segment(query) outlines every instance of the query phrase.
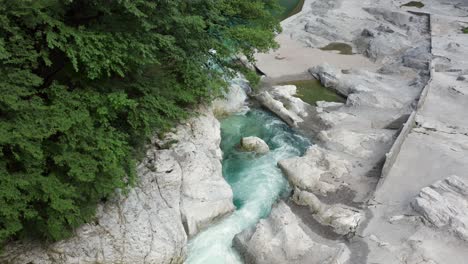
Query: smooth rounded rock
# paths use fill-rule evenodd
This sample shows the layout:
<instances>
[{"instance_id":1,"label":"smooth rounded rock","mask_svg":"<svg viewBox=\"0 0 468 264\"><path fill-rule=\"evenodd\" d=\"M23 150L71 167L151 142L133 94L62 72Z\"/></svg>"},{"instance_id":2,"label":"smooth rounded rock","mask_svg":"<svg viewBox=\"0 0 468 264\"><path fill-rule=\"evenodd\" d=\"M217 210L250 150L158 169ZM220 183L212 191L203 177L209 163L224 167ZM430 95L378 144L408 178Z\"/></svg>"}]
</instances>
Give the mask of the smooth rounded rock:
<instances>
[{"instance_id":1,"label":"smooth rounded rock","mask_svg":"<svg viewBox=\"0 0 468 264\"><path fill-rule=\"evenodd\" d=\"M245 137L241 139L241 149L244 151L254 152L260 154L264 154L269 152L270 151L269 147L266 142L261 139L257 137Z\"/></svg>"}]
</instances>

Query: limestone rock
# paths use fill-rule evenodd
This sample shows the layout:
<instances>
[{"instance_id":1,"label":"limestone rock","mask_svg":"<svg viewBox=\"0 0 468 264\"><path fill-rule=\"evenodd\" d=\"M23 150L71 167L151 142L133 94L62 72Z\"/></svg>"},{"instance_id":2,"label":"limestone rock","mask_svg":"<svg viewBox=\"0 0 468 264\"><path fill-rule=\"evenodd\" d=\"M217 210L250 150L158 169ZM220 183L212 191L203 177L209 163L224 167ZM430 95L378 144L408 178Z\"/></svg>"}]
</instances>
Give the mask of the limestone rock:
<instances>
[{"instance_id":1,"label":"limestone rock","mask_svg":"<svg viewBox=\"0 0 468 264\"><path fill-rule=\"evenodd\" d=\"M267 219L263 219L252 229L244 231L235 237L234 241L234 245L241 253L244 256L246 263L265 264L282 264L286 263L295 264L341 264L346 262L349 257L349 250L344 244L338 244L333 247L314 241L304 230L299 219L294 215L290 209L284 202L280 201L272 210L271 214Z\"/></svg>"},{"instance_id":2,"label":"limestone rock","mask_svg":"<svg viewBox=\"0 0 468 264\"><path fill-rule=\"evenodd\" d=\"M364 29L359 37L355 38L355 45L359 47L360 52L361 52L368 57L374 61L379 62L385 62L395 56L405 51L411 47L411 43L407 40L407 36L394 32L387 30L383 30L379 27L376 29Z\"/></svg>"},{"instance_id":3,"label":"limestone rock","mask_svg":"<svg viewBox=\"0 0 468 264\"><path fill-rule=\"evenodd\" d=\"M408 13L404 12L398 12L387 8L377 7L369 7L363 9L370 14L374 15L376 18L382 21L385 21L402 28L408 28L408 25L416 19L414 16Z\"/></svg>"},{"instance_id":4,"label":"limestone rock","mask_svg":"<svg viewBox=\"0 0 468 264\"><path fill-rule=\"evenodd\" d=\"M363 216L361 212L358 210L341 204L327 205L321 202L313 193L296 189L294 190L293 201L300 205L308 206L315 219L322 224L331 227L335 233L342 235L352 235L356 230Z\"/></svg>"},{"instance_id":5,"label":"limestone rock","mask_svg":"<svg viewBox=\"0 0 468 264\"><path fill-rule=\"evenodd\" d=\"M300 117L294 112L287 109L282 102L273 98L269 92L265 91L255 96L256 99L265 107L274 113L289 125L293 127L297 127L299 122L303 122L303 119Z\"/></svg>"},{"instance_id":6,"label":"limestone rock","mask_svg":"<svg viewBox=\"0 0 468 264\"><path fill-rule=\"evenodd\" d=\"M307 108L307 103L303 102L300 98L295 97L298 88L294 85L283 85L281 86L274 86L272 90L272 95L276 98L283 102L287 109L291 111L297 115L301 117L308 117Z\"/></svg>"},{"instance_id":7,"label":"limestone rock","mask_svg":"<svg viewBox=\"0 0 468 264\"><path fill-rule=\"evenodd\" d=\"M182 263L186 255L187 232L192 236L203 226L234 209L232 202L232 192L228 184L223 179L221 169L221 151L219 147L220 135L219 124L209 109L202 109L199 117L190 120L187 124L178 126L176 133L168 136L167 141L175 143L168 149L157 149L155 145L169 145L156 141L148 150L146 156L137 169L138 179L137 186L131 190L127 196L117 194L114 199L104 204L99 205L96 220L77 229L74 237L49 245L33 242L22 242L7 245L0 257L0 263L29 263L40 264L57 263L62 264L105 263L154 263L167 264Z\"/></svg>"},{"instance_id":8,"label":"limestone rock","mask_svg":"<svg viewBox=\"0 0 468 264\"><path fill-rule=\"evenodd\" d=\"M345 104L338 102L331 102L321 101L317 101L316 104L316 106L322 108L322 109L331 110L335 110L343 106Z\"/></svg>"},{"instance_id":9,"label":"limestone rock","mask_svg":"<svg viewBox=\"0 0 468 264\"><path fill-rule=\"evenodd\" d=\"M249 109L246 105L247 95L250 91L250 87L246 79L239 75L230 82L230 85L225 93L224 93L222 98L217 99L213 101L212 106L213 111L216 116L225 116L234 113L243 112Z\"/></svg>"},{"instance_id":10,"label":"limestone rock","mask_svg":"<svg viewBox=\"0 0 468 264\"><path fill-rule=\"evenodd\" d=\"M338 87L339 79L339 75L342 75L336 69L325 63L324 64L313 67L308 70L310 74L320 81L322 85L323 85L328 88L332 88L335 89ZM345 95L348 93L343 93L343 91L338 91Z\"/></svg>"},{"instance_id":11,"label":"limestone rock","mask_svg":"<svg viewBox=\"0 0 468 264\"><path fill-rule=\"evenodd\" d=\"M264 154L269 152L269 147L266 142L261 139L257 137L245 137L241 139L241 149L245 151L249 151L258 153L259 154Z\"/></svg>"},{"instance_id":12,"label":"limestone rock","mask_svg":"<svg viewBox=\"0 0 468 264\"><path fill-rule=\"evenodd\" d=\"M347 161L332 153L316 145L314 145L307 150L306 154L302 157L298 157L282 160L278 162L278 165L282 170L292 185L298 188L312 192L319 192L325 194L331 191L335 191L339 186L338 179L349 173L349 167L352 165Z\"/></svg>"},{"instance_id":13,"label":"limestone rock","mask_svg":"<svg viewBox=\"0 0 468 264\"><path fill-rule=\"evenodd\" d=\"M228 184L224 179L222 173L222 153L219 146L221 139L219 122L213 115L211 111L206 111L206 113L192 120L183 128L179 127L174 137L179 139L179 143L174 148L174 155L182 168L181 209L182 219L187 233L189 237L196 234L210 223L227 214L234 210L235 208L232 202L233 196L232 190Z\"/></svg>"},{"instance_id":14,"label":"limestone rock","mask_svg":"<svg viewBox=\"0 0 468 264\"><path fill-rule=\"evenodd\" d=\"M402 58L403 60L403 64L407 67L423 70L427 70L429 68L429 64L432 58L431 54L428 52L429 48L424 45L420 45L420 46L413 48L410 49L406 51Z\"/></svg>"},{"instance_id":15,"label":"limestone rock","mask_svg":"<svg viewBox=\"0 0 468 264\"><path fill-rule=\"evenodd\" d=\"M447 227L449 231L454 233L462 239L468 242L468 181L457 176L451 176L443 180L439 181L428 187L423 188L418 196L412 205L415 210L422 214L424 218L437 228L442 228Z\"/></svg>"},{"instance_id":16,"label":"limestone rock","mask_svg":"<svg viewBox=\"0 0 468 264\"><path fill-rule=\"evenodd\" d=\"M337 151L341 151L350 155L357 157L371 159L379 152L386 153L386 151L390 148L393 141L393 136L396 131L386 130L364 131L356 131L345 129L333 129L331 130L323 131L319 133L318 138L322 143L323 141L327 148ZM378 155L383 155L382 153Z\"/></svg>"}]
</instances>

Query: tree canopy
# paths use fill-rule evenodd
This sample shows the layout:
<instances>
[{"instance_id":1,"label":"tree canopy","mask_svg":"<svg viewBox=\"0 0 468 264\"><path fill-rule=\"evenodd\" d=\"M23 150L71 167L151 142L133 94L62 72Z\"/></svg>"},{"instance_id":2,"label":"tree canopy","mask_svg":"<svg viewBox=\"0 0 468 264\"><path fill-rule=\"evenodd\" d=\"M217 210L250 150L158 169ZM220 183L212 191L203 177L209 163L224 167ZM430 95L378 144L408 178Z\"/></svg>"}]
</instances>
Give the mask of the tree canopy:
<instances>
[{"instance_id":1,"label":"tree canopy","mask_svg":"<svg viewBox=\"0 0 468 264\"><path fill-rule=\"evenodd\" d=\"M233 62L229 59L240 52L250 59L256 50L265 51L275 46L274 35L281 27L270 11L277 8L276 0L16 0L0 0L0 243L25 236L32 236L50 240L58 240L71 235L74 229L94 217L96 204L112 195L117 188L124 189L135 181L135 169L136 157L146 139L156 131L161 131L189 115L191 106L211 100L226 85L222 75L228 74Z\"/></svg>"}]
</instances>

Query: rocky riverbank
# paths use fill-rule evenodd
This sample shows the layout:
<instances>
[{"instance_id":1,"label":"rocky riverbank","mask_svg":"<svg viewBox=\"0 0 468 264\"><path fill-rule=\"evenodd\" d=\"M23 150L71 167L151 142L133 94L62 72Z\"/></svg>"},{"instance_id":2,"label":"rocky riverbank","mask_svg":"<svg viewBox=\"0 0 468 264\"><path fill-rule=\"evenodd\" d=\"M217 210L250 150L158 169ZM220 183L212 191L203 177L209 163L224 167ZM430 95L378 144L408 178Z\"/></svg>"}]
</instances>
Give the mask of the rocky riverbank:
<instances>
[{"instance_id":1,"label":"rocky riverbank","mask_svg":"<svg viewBox=\"0 0 468 264\"><path fill-rule=\"evenodd\" d=\"M155 139L149 148L145 157L138 167L138 182L136 187L130 190L129 195L118 195L115 199L99 206L96 220L79 228L74 237L60 242L48 245L31 242L23 242L7 246L0 258L0 263L32 263L36 264L55 263L155 263L168 264L183 263L186 257L187 239L215 221L234 210L232 190L222 176L220 141L220 124L209 108L201 108L199 116L178 127L162 141Z\"/></svg>"},{"instance_id":2,"label":"rocky riverbank","mask_svg":"<svg viewBox=\"0 0 468 264\"><path fill-rule=\"evenodd\" d=\"M314 139L314 143L303 156L279 160L278 165L292 187L291 196L277 202L269 216L236 236L232 243L247 263L344 264L378 263L383 264L463 264L468 258L468 84L468 35L462 32L468 25L468 2L461 0L425 0L422 8L405 6L403 1L373 0L306 0L303 11L283 22L284 31L277 37L283 48L268 54L257 54L257 67L267 74L261 90L253 95L258 102L289 124ZM232 191L222 176L219 121L214 117L244 110L246 82L239 79L233 83L226 100L217 100L211 108L200 108L200 115L179 126L163 140L154 139L144 159L138 167L139 184L126 195L117 195L115 199L100 206L95 221L79 228L73 238L47 245L34 242L24 242L8 245L0 257L1 263L183 263L187 258L187 240L232 212L234 208ZM326 87L346 97L346 103L320 101L310 105L298 98L296 87L279 83L299 79L316 78ZM245 146L264 155L268 152L264 142L256 138L245 138Z\"/></svg>"},{"instance_id":3,"label":"rocky riverbank","mask_svg":"<svg viewBox=\"0 0 468 264\"><path fill-rule=\"evenodd\" d=\"M314 106L304 106L303 102L287 99L293 95L281 93L281 87L266 87L257 97L261 103L291 124L318 138L318 142L303 157L280 161L279 165L295 189L290 204L293 214L286 213L285 204L279 204L270 218L238 236L237 245L245 254L248 263L292 263L461 263L466 257L465 227L468 223L463 212L468 209L466 201L467 141L466 125L467 115L466 68L468 35L461 33L466 24L467 2L425 1L426 8L404 7L402 1L306 1L303 12L283 22L284 31L278 38L282 43L294 42L295 46L302 45L301 52L310 54L323 53L315 49L334 43L345 43L351 47L355 55L331 54L329 58L321 56L312 62L307 55L289 57L285 47L280 52L258 55L258 67L267 74L267 81L274 84L276 79L280 78L278 70L288 66L288 74L304 74L305 65L309 65L308 72L328 87L347 97L346 105L321 103ZM330 253L325 259L319 254L312 260L306 250L302 253L285 246L282 251L270 249L278 242L299 235L324 247L339 247L345 243L350 252L345 260L342 254ZM301 229L295 229L296 234L285 235L288 223L300 221ZM341 64L337 58L344 57L350 64ZM451 10L460 17L445 16ZM364 56L370 63L361 63ZM277 220L280 213L282 221Z\"/></svg>"}]
</instances>

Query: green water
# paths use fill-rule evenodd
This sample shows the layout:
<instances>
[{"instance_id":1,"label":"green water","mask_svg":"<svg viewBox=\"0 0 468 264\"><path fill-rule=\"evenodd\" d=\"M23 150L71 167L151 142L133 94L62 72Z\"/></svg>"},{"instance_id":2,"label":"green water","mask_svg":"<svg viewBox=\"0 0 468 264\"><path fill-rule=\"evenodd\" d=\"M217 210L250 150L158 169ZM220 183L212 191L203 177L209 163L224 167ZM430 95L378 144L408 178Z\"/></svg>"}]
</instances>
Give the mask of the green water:
<instances>
[{"instance_id":1,"label":"green water","mask_svg":"<svg viewBox=\"0 0 468 264\"><path fill-rule=\"evenodd\" d=\"M279 13L278 16L280 19L281 20L283 20L287 18L300 12L302 9L304 2L304 0L278 0L278 2L283 9L283 11L280 15Z\"/></svg>"},{"instance_id":2,"label":"green water","mask_svg":"<svg viewBox=\"0 0 468 264\"><path fill-rule=\"evenodd\" d=\"M339 54L346 55L353 55L352 48L349 44L338 42L333 42L331 43L330 43L324 47L320 48L321 50L328 51L339 51Z\"/></svg>"},{"instance_id":3,"label":"green water","mask_svg":"<svg viewBox=\"0 0 468 264\"><path fill-rule=\"evenodd\" d=\"M281 83L281 85L294 85L297 87L297 91L296 96L303 100L305 102L311 105L315 105L316 101L339 102L346 102L346 99L333 91L323 86L319 81L314 79L315 80L306 80L296 81Z\"/></svg>"},{"instance_id":4,"label":"green water","mask_svg":"<svg viewBox=\"0 0 468 264\"><path fill-rule=\"evenodd\" d=\"M222 138L221 147L223 151L223 175L232 188L234 195L234 203L237 209L234 213L219 223L212 226L198 235L189 242L189 256L186 263L191 264L238 264L243 262L232 246L232 241L235 235L257 223L260 219L268 216L272 206L279 197L287 191L288 186L287 181L283 176L281 170L276 166L279 160L302 155L311 143L308 139L298 134L287 126L286 124L270 113L260 110L250 110L249 112L228 117L221 122ZM270 152L264 155L260 155L238 151L238 145L241 139L246 136L256 136L261 138L270 146Z\"/></svg>"}]
</instances>

